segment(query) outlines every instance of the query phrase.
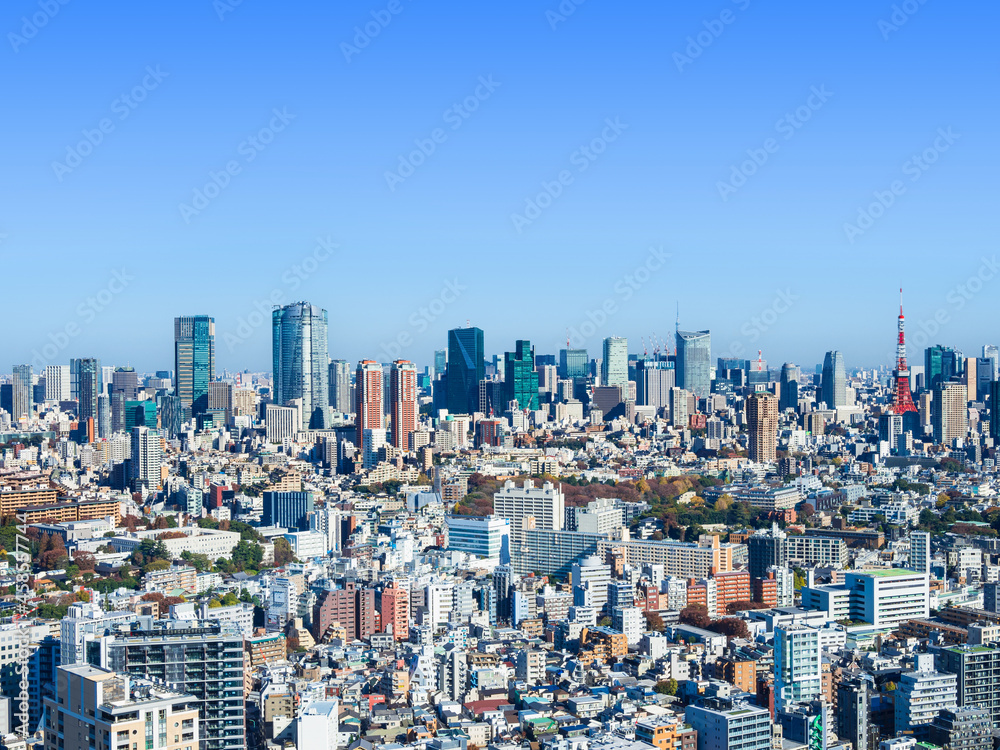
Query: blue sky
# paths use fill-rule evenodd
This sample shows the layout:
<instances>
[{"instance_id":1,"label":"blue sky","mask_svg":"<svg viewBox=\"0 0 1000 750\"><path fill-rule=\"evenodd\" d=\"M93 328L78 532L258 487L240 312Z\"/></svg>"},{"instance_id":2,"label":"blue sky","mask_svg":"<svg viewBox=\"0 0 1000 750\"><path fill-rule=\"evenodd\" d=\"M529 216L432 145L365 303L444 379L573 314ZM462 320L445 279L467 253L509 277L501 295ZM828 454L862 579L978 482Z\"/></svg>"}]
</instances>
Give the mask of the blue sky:
<instances>
[{"instance_id":1,"label":"blue sky","mask_svg":"<svg viewBox=\"0 0 1000 750\"><path fill-rule=\"evenodd\" d=\"M992 264L997 230L997 5L966 1L808 3L716 0L674 4L585 2L481 2L452 7L415 0L278 3L199 0L170 4L9 1L0 8L0 80L7 137L0 141L0 243L6 287L5 365L89 356L146 370L172 367L172 317L185 313L216 316L219 369L269 369L271 332L255 310L304 298L330 311L330 355L352 360L400 355L426 365L451 328L470 322L485 329L487 352L503 352L519 337L534 340L537 353L556 352L568 332L595 354L604 335L626 335L635 353L641 337L670 338L678 303L683 327L713 330L713 356L734 352L811 366L831 348L843 350L848 366L891 365L898 287L904 285L911 335L973 351L999 339L994 324L1000 279Z\"/></svg>"}]
</instances>

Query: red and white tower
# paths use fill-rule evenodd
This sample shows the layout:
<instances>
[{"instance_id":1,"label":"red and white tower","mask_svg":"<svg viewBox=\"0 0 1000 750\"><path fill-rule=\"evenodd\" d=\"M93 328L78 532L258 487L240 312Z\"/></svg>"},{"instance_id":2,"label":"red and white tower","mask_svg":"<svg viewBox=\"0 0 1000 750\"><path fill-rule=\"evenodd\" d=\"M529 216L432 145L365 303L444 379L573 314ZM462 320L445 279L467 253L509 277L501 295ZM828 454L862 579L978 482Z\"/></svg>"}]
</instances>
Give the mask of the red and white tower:
<instances>
[{"instance_id":1,"label":"red and white tower","mask_svg":"<svg viewBox=\"0 0 1000 750\"><path fill-rule=\"evenodd\" d=\"M898 321L897 364L894 375L895 389L891 412L900 415L910 412L918 412L913 402L910 385L909 372L906 359L904 333L904 317L902 305L902 289L900 289L900 310Z\"/></svg>"}]
</instances>

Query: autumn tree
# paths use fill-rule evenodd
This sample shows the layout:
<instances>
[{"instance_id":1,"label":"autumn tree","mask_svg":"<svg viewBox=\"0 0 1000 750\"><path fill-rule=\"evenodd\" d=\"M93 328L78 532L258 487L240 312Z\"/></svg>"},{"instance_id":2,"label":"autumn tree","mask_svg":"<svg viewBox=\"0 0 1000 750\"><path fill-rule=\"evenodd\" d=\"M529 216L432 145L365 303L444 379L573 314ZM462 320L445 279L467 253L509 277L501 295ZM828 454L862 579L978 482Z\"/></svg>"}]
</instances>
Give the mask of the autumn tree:
<instances>
[{"instance_id":1,"label":"autumn tree","mask_svg":"<svg viewBox=\"0 0 1000 750\"><path fill-rule=\"evenodd\" d=\"M664 622L661 616L655 612L644 612L647 626L647 630L658 632L662 632L664 629Z\"/></svg>"},{"instance_id":2,"label":"autumn tree","mask_svg":"<svg viewBox=\"0 0 1000 750\"><path fill-rule=\"evenodd\" d=\"M679 614L679 622L699 628L707 628L712 622L706 606L698 604L692 604L681 610Z\"/></svg>"}]
</instances>

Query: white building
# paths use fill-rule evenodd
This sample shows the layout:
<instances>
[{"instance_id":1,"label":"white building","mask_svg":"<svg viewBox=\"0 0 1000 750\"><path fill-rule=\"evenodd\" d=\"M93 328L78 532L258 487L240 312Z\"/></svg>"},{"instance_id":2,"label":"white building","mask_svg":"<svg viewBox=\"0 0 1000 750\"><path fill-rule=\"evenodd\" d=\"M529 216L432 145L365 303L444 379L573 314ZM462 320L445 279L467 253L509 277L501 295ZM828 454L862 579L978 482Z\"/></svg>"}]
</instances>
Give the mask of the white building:
<instances>
[{"instance_id":1,"label":"white building","mask_svg":"<svg viewBox=\"0 0 1000 750\"><path fill-rule=\"evenodd\" d=\"M625 634L630 646L638 645L645 627L645 619L642 610L637 607L615 607L612 611L612 628Z\"/></svg>"},{"instance_id":2,"label":"white building","mask_svg":"<svg viewBox=\"0 0 1000 750\"><path fill-rule=\"evenodd\" d=\"M47 365L45 369L45 401L66 401L71 399L70 369L69 365Z\"/></svg>"},{"instance_id":3,"label":"white building","mask_svg":"<svg viewBox=\"0 0 1000 750\"><path fill-rule=\"evenodd\" d=\"M808 702L820 697L822 686L820 641L817 630L809 627L798 628L775 627L774 636L774 689L777 708L783 708L791 703Z\"/></svg>"},{"instance_id":4,"label":"white building","mask_svg":"<svg viewBox=\"0 0 1000 750\"><path fill-rule=\"evenodd\" d=\"M516 550L521 539L522 524L525 518L534 518L534 528L548 530L563 530L565 520L565 503L564 496L560 488L550 482L545 482L541 488L534 487L534 481L527 479L522 486L518 486L512 481L505 482L504 487L494 495L494 513L510 522L510 530L512 549Z\"/></svg>"},{"instance_id":5,"label":"white building","mask_svg":"<svg viewBox=\"0 0 1000 750\"><path fill-rule=\"evenodd\" d=\"M325 557L329 550L328 541L326 535L313 531L302 531L283 534L284 538L289 541L294 556L300 560L307 560L319 557Z\"/></svg>"},{"instance_id":6,"label":"white building","mask_svg":"<svg viewBox=\"0 0 1000 750\"><path fill-rule=\"evenodd\" d=\"M296 747L311 750L336 750L340 743L339 726L339 704L337 700L328 699L323 701L315 701L308 704L301 710L296 720Z\"/></svg>"},{"instance_id":7,"label":"white building","mask_svg":"<svg viewBox=\"0 0 1000 750\"><path fill-rule=\"evenodd\" d=\"M878 627L892 627L910 619L923 619L929 617L929 580L926 574L910 570L894 568L861 572L850 571L845 573L845 584L808 587L802 588L802 608L826 611L831 620L851 620L865 622Z\"/></svg>"},{"instance_id":8,"label":"white building","mask_svg":"<svg viewBox=\"0 0 1000 750\"><path fill-rule=\"evenodd\" d=\"M957 707L957 675L949 673L935 671L933 654L919 654L915 657L915 670L902 674L894 694L895 700L895 726L897 733L910 730L915 726L928 724L943 710L951 710Z\"/></svg>"},{"instance_id":9,"label":"white building","mask_svg":"<svg viewBox=\"0 0 1000 750\"><path fill-rule=\"evenodd\" d=\"M598 613L607 605L608 597L608 587L612 580L610 566L603 564L599 557L589 556L579 562L573 563L571 570L571 579L574 595L574 604L593 607Z\"/></svg>"}]
</instances>

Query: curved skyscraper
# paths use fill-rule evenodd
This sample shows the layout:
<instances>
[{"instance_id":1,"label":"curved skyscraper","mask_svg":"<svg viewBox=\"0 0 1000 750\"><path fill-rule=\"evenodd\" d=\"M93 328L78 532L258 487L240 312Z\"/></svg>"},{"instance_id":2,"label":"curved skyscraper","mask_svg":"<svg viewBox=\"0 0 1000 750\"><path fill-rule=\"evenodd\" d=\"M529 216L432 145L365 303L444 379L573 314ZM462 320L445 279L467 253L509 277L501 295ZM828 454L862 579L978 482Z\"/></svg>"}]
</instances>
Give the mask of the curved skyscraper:
<instances>
[{"instance_id":1,"label":"curved skyscraper","mask_svg":"<svg viewBox=\"0 0 1000 750\"><path fill-rule=\"evenodd\" d=\"M690 332L676 330L676 378L678 387L694 393L699 400L710 395L711 383L711 335L709 330Z\"/></svg>"},{"instance_id":2,"label":"curved skyscraper","mask_svg":"<svg viewBox=\"0 0 1000 750\"><path fill-rule=\"evenodd\" d=\"M799 367L791 363L786 363L782 366L780 378L780 400L779 407L782 412L789 409L793 410L797 410L798 402L798 382L800 379L800 374Z\"/></svg>"},{"instance_id":3,"label":"curved skyscraper","mask_svg":"<svg viewBox=\"0 0 1000 750\"><path fill-rule=\"evenodd\" d=\"M822 373L822 399L828 409L836 409L847 405L846 388L846 376L843 358L841 352L833 350L826 353Z\"/></svg>"},{"instance_id":4,"label":"curved skyscraper","mask_svg":"<svg viewBox=\"0 0 1000 750\"><path fill-rule=\"evenodd\" d=\"M274 390L274 403L284 405L294 399L302 399L302 423L310 429L320 429L324 427L329 398L327 329L328 325L327 311L304 301L274 309L272 313L272 338Z\"/></svg>"}]
</instances>

